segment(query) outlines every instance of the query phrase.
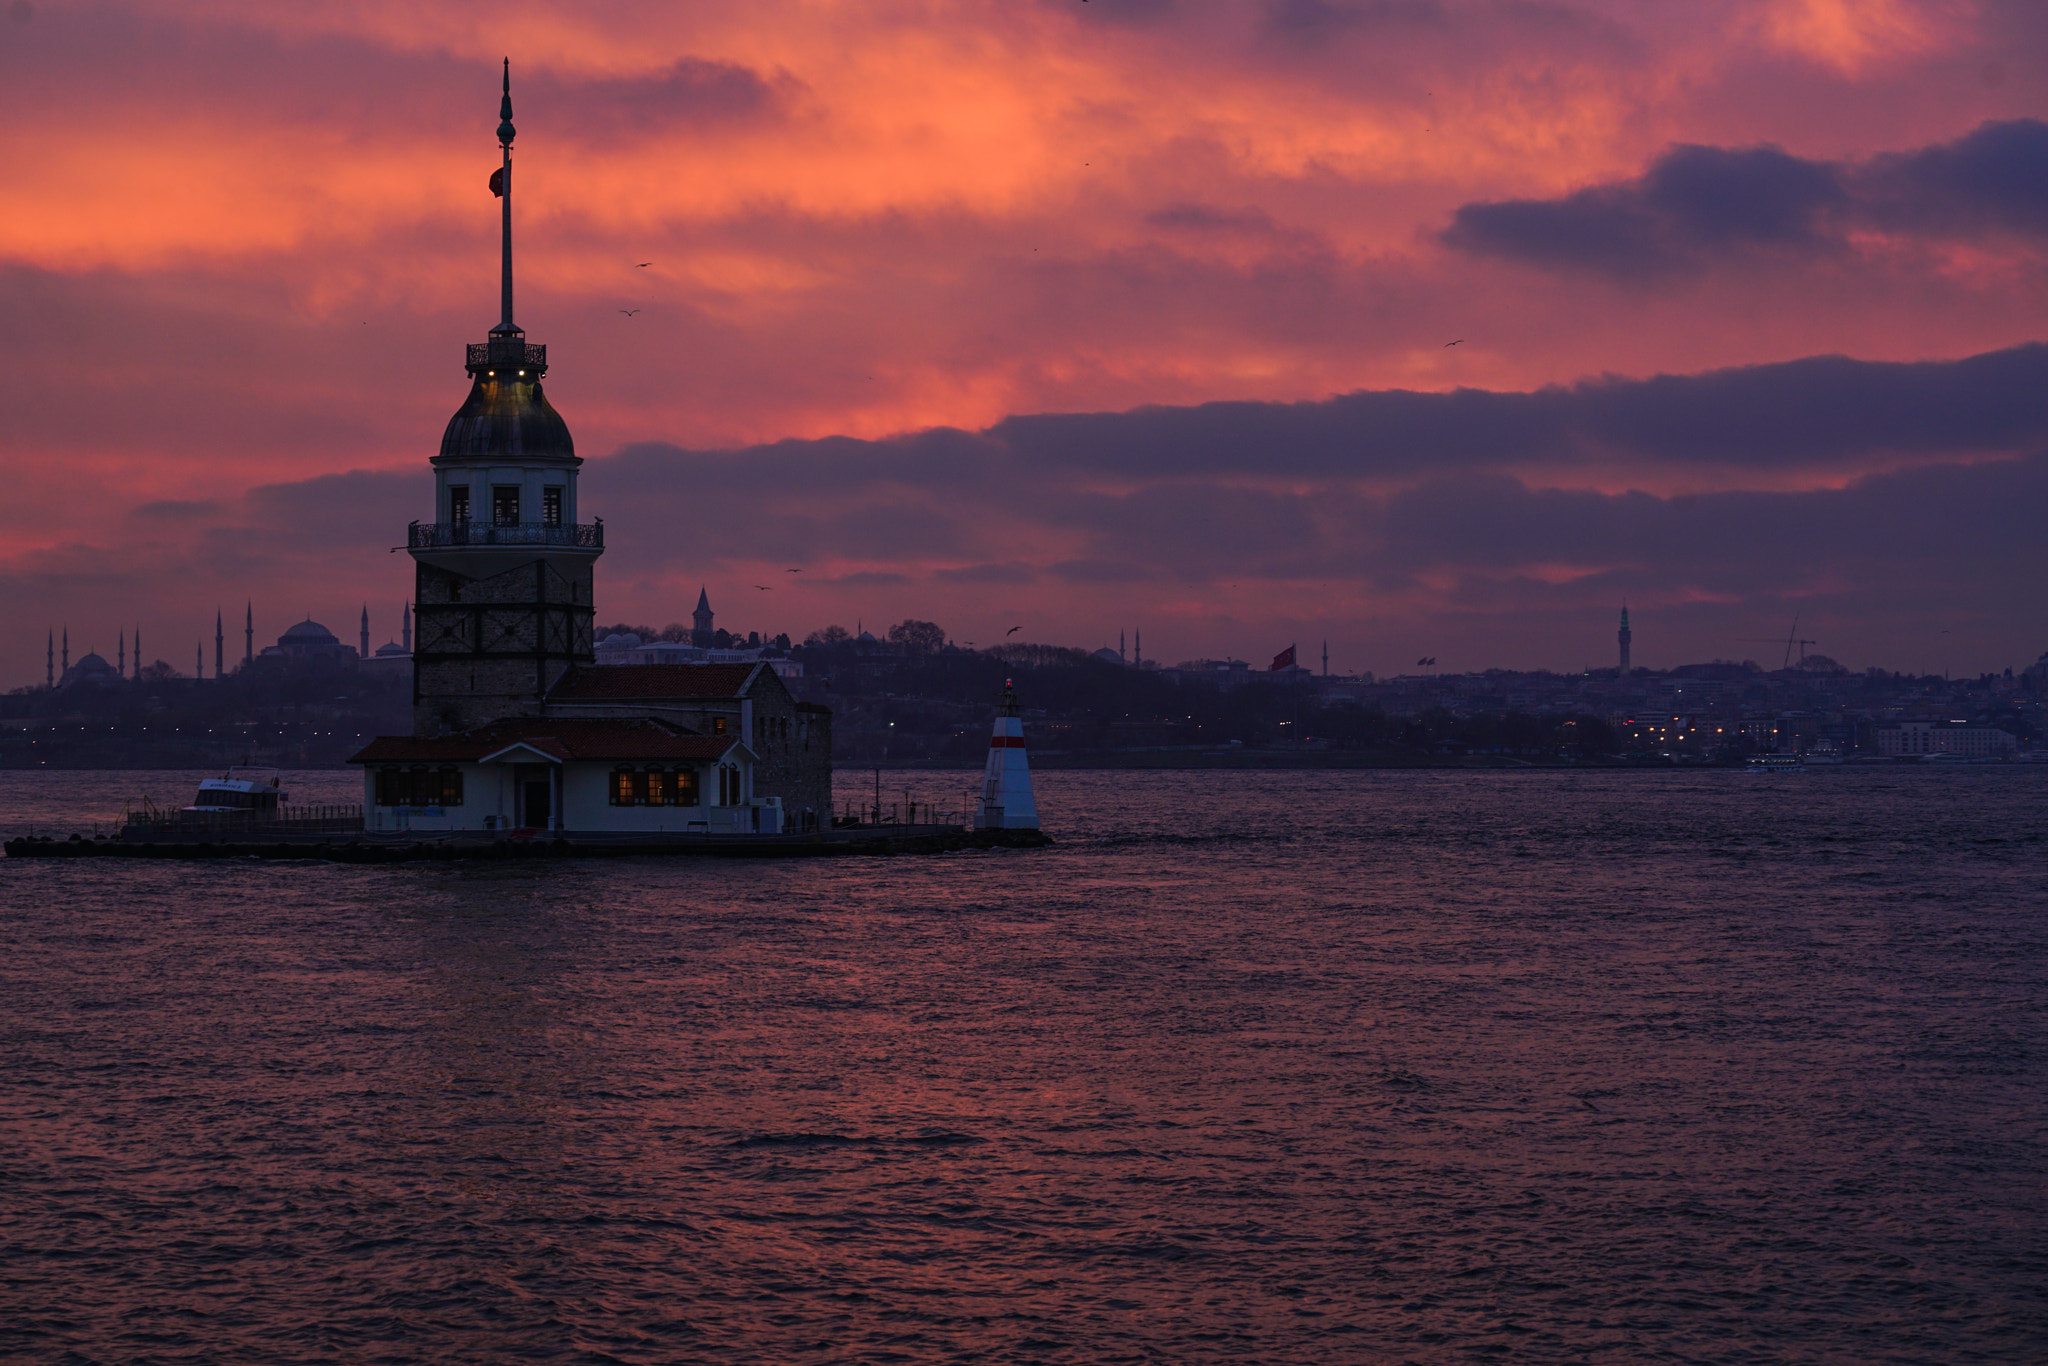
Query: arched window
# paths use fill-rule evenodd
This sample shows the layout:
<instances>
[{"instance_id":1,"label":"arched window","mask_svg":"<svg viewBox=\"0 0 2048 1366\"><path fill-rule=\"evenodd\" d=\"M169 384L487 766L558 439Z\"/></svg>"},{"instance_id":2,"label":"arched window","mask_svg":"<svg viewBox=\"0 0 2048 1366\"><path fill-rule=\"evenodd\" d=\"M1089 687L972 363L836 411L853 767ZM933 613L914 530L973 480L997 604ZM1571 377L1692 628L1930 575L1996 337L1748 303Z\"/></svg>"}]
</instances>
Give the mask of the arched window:
<instances>
[{"instance_id":1,"label":"arched window","mask_svg":"<svg viewBox=\"0 0 2048 1366\"><path fill-rule=\"evenodd\" d=\"M634 772L628 767L620 767L614 771L611 787L611 804L615 806L629 806L634 804Z\"/></svg>"},{"instance_id":2,"label":"arched window","mask_svg":"<svg viewBox=\"0 0 2048 1366\"><path fill-rule=\"evenodd\" d=\"M692 768L677 767L673 775L672 804L679 806L697 806L700 801L700 781L698 771Z\"/></svg>"},{"instance_id":3,"label":"arched window","mask_svg":"<svg viewBox=\"0 0 2048 1366\"><path fill-rule=\"evenodd\" d=\"M671 792L670 774L660 769L648 769L645 774L646 804L656 806L669 804Z\"/></svg>"}]
</instances>

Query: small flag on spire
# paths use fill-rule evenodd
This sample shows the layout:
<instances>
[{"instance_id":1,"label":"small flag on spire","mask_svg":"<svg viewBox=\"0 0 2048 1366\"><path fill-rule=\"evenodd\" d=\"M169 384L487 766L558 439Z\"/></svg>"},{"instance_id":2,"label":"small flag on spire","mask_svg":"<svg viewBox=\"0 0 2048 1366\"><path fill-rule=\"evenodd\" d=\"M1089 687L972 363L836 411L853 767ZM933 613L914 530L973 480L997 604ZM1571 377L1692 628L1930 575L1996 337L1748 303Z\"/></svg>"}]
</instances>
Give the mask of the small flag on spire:
<instances>
[{"instance_id":1,"label":"small flag on spire","mask_svg":"<svg viewBox=\"0 0 2048 1366\"><path fill-rule=\"evenodd\" d=\"M493 171L489 179L489 187L493 196L502 198L504 194L504 169L502 167Z\"/></svg>"},{"instance_id":2,"label":"small flag on spire","mask_svg":"<svg viewBox=\"0 0 2048 1366\"><path fill-rule=\"evenodd\" d=\"M1269 667L1269 671L1281 671L1291 669L1296 666L1296 646L1291 644L1287 649L1276 655Z\"/></svg>"}]
</instances>

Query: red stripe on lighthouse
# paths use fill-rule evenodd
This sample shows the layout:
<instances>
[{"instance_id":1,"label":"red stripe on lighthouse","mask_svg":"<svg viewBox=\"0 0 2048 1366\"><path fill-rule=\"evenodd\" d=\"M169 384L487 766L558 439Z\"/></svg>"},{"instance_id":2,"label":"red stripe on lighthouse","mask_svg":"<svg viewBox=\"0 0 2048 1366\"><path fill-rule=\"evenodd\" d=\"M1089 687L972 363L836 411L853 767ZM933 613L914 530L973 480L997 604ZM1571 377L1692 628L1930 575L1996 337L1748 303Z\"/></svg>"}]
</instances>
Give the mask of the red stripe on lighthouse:
<instances>
[{"instance_id":1,"label":"red stripe on lighthouse","mask_svg":"<svg viewBox=\"0 0 2048 1366\"><path fill-rule=\"evenodd\" d=\"M997 735L991 738L991 749L1008 747L1025 748L1025 742L1022 737L1004 736Z\"/></svg>"}]
</instances>

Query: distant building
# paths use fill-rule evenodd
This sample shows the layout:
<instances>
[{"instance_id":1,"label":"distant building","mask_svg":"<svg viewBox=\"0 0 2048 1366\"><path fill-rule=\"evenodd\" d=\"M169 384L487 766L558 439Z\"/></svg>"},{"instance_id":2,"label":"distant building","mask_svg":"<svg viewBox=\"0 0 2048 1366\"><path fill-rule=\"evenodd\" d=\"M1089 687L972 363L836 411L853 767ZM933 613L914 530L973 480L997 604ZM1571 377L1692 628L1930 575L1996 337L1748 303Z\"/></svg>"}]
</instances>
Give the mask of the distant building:
<instances>
[{"instance_id":1,"label":"distant building","mask_svg":"<svg viewBox=\"0 0 2048 1366\"><path fill-rule=\"evenodd\" d=\"M2013 751L2018 743L2015 736L2001 729L1958 722L1908 721L1876 728L1875 739L1879 754L1891 757L1924 757L1940 755L1968 758L1996 757Z\"/></svg>"},{"instance_id":2,"label":"distant building","mask_svg":"<svg viewBox=\"0 0 2048 1366\"><path fill-rule=\"evenodd\" d=\"M258 656L259 660L289 659L295 661L318 661L336 664L356 664L361 658L357 650L343 643L323 625L309 618L289 628L274 645L265 647Z\"/></svg>"},{"instance_id":3,"label":"distant building","mask_svg":"<svg viewBox=\"0 0 2048 1366\"><path fill-rule=\"evenodd\" d=\"M708 591L700 585L700 599L692 614L693 624L690 643L700 649L711 649L715 642L714 614L708 601Z\"/></svg>"},{"instance_id":4,"label":"distant building","mask_svg":"<svg viewBox=\"0 0 2048 1366\"><path fill-rule=\"evenodd\" d=\"M1618 644L1618 674L1625 677L1631 672L1631 649L1632 635L1627 607L1623 606L1621 610L1619 629L1617 634Z\"/></svg>"}]
</instances>

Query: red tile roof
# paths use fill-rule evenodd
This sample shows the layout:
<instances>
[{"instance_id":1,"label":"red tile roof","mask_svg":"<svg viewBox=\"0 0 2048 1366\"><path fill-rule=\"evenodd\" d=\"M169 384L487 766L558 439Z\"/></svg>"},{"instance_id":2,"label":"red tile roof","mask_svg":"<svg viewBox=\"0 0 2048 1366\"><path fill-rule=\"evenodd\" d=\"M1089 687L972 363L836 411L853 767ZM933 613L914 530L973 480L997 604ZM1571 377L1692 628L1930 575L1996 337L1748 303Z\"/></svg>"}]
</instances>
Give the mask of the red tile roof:
<instances>
[{"instance_id":1,"label":"red tile roof","mask_svg":"<svg viewBox=\"0 0 2048 1366\"><path fill-rule=\"evenodd\" d=\"M744 664L587 666L571 670L550 694L549 701L610 700L635 700L669 698L738 698L753 673L764 665Z\"/></svg>"},{"instance_id":2,"label":"red tile roof","mask_svg":"<svg viewBox=\"0 0 2048 1366\"><path fill-rule=\"evenodd\" d=\"M474 762L521 742L558 760L639 761L668 760L717 760L740 743L735 736L699 736L658 720L591 718L521 718L502 721L468 732L437 737L378 736L348 761L355 764Z\"/></svg>"}]
</instances>

